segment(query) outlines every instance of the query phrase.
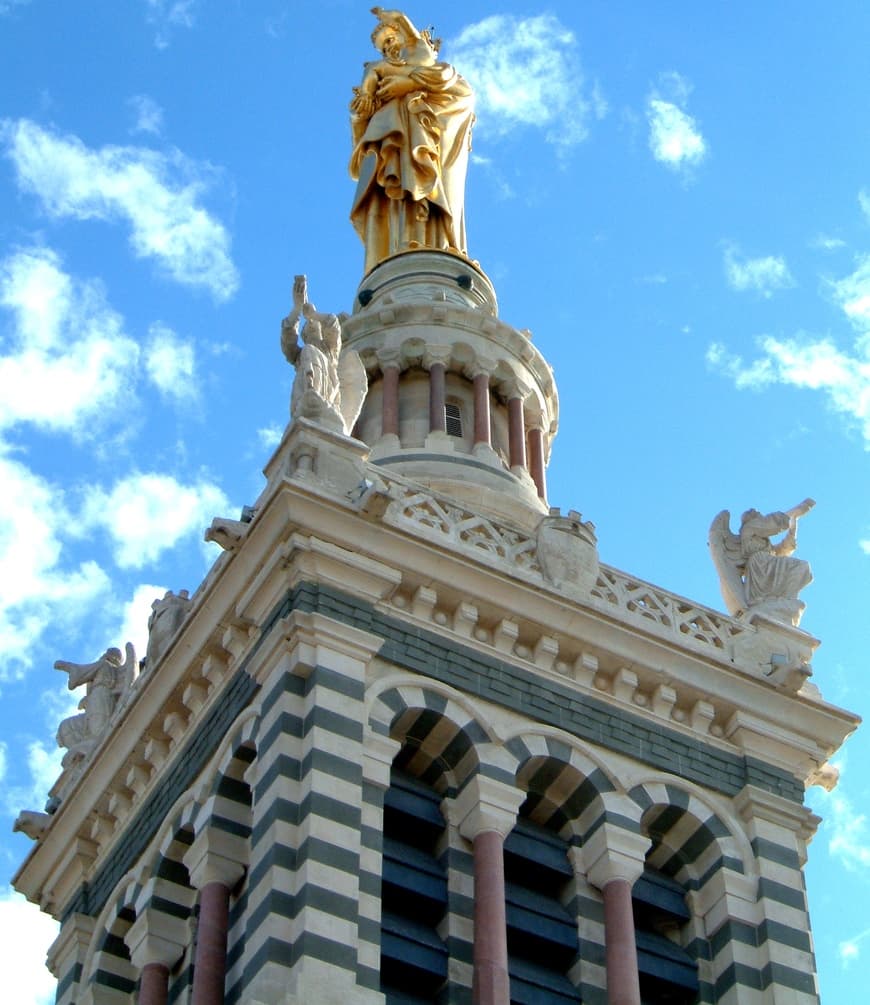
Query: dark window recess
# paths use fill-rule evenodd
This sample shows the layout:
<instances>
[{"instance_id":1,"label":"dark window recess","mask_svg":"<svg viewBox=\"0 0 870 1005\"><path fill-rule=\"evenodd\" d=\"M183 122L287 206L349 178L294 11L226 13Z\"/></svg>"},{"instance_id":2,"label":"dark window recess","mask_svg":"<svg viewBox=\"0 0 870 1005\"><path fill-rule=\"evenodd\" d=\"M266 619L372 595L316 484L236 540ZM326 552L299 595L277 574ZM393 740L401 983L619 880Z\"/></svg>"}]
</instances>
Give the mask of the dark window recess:
<instances>
[{"instance_id":1,"label":"dark window recess","mask_svg":"<svg viewBox=\"0 0 870 1005\"><path fill-rule=\"evenodd\" d=\"M459 406L453 403L445 403L445 428L448 435L460 438L463 437L461 412Z\"/></svg>"},{"instance_id":2,"label":"dark window recess","mask_svg":"<svg viewBox=\"0 0 870 1005\"><path fill-rule=\"evenodd\" d=\"M648 867L634 885L632 893L642 1005L692 1005L697 1002L699 989L697 963L670 935L675 935L690 919L690 913L686 905L684 889L678 882L662 873Z\"/></svg>"},{"instance_id":3,"label":"dark window recess","mask_svg":"<svg viewBox=\"0 0 870 1005\"><path fill-rule=\"evenodd\" d=\"M414 1005L435 1000L447 977L447 950L436 929L447 910L447 874L435 856L435 848L445 826L439 808L440 798L432 789L410 776L394 770L384 806L381 943L381 987L388 1005Z\"/></svg>"},{"instance_id":4,"label":"dark window recess","mask_svg":"<svg viewBox=\"0 0 870 1005\"><path fill-rule=\"evenodd\" d=\"M568 844L553 833L520 818L504 845L507 929L511 1001L512 1005L566 1005L580 1002L579 993L566 975L578 954L577 922L560 902L560 895L574 874L566 856Z\"/></svg>"}]
</instances>

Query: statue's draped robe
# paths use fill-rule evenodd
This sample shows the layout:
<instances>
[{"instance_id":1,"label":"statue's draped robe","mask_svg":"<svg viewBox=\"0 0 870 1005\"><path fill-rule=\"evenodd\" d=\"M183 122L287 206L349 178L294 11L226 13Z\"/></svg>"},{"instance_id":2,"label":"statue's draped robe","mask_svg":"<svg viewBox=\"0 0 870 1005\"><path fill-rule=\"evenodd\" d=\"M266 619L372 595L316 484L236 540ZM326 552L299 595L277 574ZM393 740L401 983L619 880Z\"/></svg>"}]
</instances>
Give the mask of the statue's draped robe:
<instances>
[{"instance_id":1,"label":"statue's draped robe","mask_svg":"<svg viewBox=\"0 0 870 1005\"><path fill-rule=\"evenodd\" d=\"M812 581L812 574L808 563L800 559L772 553L769 538L788 529L790 523L785 513L773 513L766 516L760 514L747 520L741 528L740 535L741 546L745 557L747 601L749 605L773 598L797 598L800 591Z\"/></svg>"},{"instance_id":2,"label":"statue's draped robe","mask_svg":"<svg viewBox=\"0 0 870 1005\"><path fill-rule=\"evenodd\" d=\"M474 114L472 89L449 64L439 64L416 67L409 73L420 89L381 105L367 122L354 120L354 146L350 166L351 176L359 180L350 217L366 248L365 272L392 255L416 246L466 254L464 191Z\"/></svg>"}]
</instances>

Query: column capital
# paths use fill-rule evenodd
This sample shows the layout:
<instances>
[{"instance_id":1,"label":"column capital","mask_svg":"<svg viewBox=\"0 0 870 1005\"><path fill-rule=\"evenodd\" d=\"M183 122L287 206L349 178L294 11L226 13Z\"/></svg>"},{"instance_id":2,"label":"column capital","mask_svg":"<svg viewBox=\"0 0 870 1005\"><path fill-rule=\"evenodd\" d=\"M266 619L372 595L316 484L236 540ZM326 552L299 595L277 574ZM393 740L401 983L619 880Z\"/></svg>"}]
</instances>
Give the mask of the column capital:
<instances>
[{"instance_id":1,"label":"column capital","mask_svg":"<svg viewBox=\"0 0 870 1005\"><path fill-rule=\"evenodd\" d=\"M205 827L196 837L184 856L184 864L188 869L192 886L200 891L206 886L212 883L219 883L229 889L233 888L244 873L248 854L247 840L239 835L220 830L214 827Z\"/></svg>"},{"instance_id":2,"label":"column capital","mask_svg":"<svg viewBox=\"0 0 870 1005\"><path fill-rule=\"evenodd\" d=\"M163 965L170 971L184 952L189 940L189 930L187 921L149 906L139 914L124 937L133 965L140 970L150 964Z\"/></svg>"},{"instance_id":3,"label":"column capital","mask_svg":"<svg viewBox=\"0 0 870 1005\"><path fill-rule=\"evenodd\" d=\"M513 785L477 774L467 783L448 809L452 821L457 824L461 835L472 842L480 834L486 832L497 832L503 840L515 825L518 810L525 799L526 793Z\"/></svg>"},{"instance_id":4,"label":"column capital","mask_svg":"<svg viewBox=\"0 0 870 1005\"><path fill-rule=\"evenodd\" d=\"M402 357L402 352L400 347L392 346L378 349L375 354L379 365L382 371L391 367L401 369Z\"/></svg>"},{"instance_id":5,"label":"column capital","mask_svg":"<svg viewBox=\"0 0 870 1005\"><path fill-rule=\"evenodd\" d=\"M466 371L470 378L473 380L480 376L486 376L490 379L495 371L497 364L495 359L480 356L476 356L468 365Z\"/></svg>"},{"instance_id":6,"label":"column capital","mask_svg":"<svg viewBox=\"0 0 870 1005\"><path fill-rule=\"evenodd\" d=\"M365 780L386 791L390 784L390 776L393 760L401 748L401 743L391 737L380 734L368 729L366 735L364 743L363 766L363 776Z\"/></svg>"},{"instance_id":7,"label":"column capital","mask_svg":"<svg viewBox=\"0 0 870 1005\"><path fill-rule=\"evenodd\" d=\"M508 401L517 399L524 403L531 393L531 387L516 377L511 377L503 382L502 388L504 394Z\"/></svg>"},{"instance_id":8,"label":"column capital","mask_svg":"<svg viewBox=\"0 0 870 1005\"><path fill-rule=\"evenodd\" d=\"M651 838L637 831L628 830L613 823L604 822L583 845L575 861L575 867L578 863L585 873L588 881L602 891L606 885L615 880L623 880L632 885L643 873L646 854L651 845Z\"/></svg>"},{"instance_id":9,"label":"column capital","mask_svg":"<svg viewBox=\"0 0 870 1005\"><path fill-rule=\"evenodd\" d=\"M450 363L453 347L448 345L427 345L424 350L422 359L423 367L428 370L434 365L439 364L446 366Z\"/></svg>"}]
</instances>

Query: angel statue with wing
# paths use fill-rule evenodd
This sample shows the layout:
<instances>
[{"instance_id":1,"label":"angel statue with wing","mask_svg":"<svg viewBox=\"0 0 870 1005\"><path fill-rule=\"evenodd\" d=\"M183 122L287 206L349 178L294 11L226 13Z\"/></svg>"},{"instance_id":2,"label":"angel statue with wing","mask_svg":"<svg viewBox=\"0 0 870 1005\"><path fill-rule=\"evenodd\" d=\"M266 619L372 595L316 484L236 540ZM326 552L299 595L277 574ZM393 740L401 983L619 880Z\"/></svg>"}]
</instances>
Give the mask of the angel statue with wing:
<instances>
[{"instance_id":1,"label":"angel statue with wing","mask_svg":"<svg viewBox=\"0 0 870 1005\"><path fill-rule=\"evenodd\" d=\"M789 510L765 515L754 509L743 512L739 532L735 534L730 531L730 513L725 509L714 519L710 529L709 547L719 576L723 598L730 613L735 616L763 613L774 620L797 626L806 604L798 599L798 593L812 581L812 573L806 561L792 557L797 541L797 521L815 505L813 499L808 499ZM775 543L772 539L781 533L785 536Z\"/></svg>"},{"instance_id":2,"label":"angel statue with wing","mask_svg":"<svg viewBox=\"0 0 870 1005\"><path fill-rule=\"evenodd\" d=\"M349 435L359 415L367 388L367 376L356 351L342 351L341 320L337 315L319 312L308 300L306 276L295 276L293 291L293 308L281 324L281 347L286 358L296 369L290 404L291 418L304 417Z\"/></svg>"},{"instance_id":3,"label":"angel statue with wing","mask_svg":"<svg viewBox=\"0 0 870 1005\"><path fill-rule=\"evenodd\" d=\"M62 763L67 768L84 759L108 730L111 718L121 700L132 686L136 671L136 657L133 645L127 642L125 659L118 648L110 648L97 660L89 664L78 664L63 660L57 660L53 666L69 675L68 686L71 691L86 683L86 694L79 703L82 713L66 718L60 723L57 733L58 746L68 748Z\"/></svg>"}]
</instances>

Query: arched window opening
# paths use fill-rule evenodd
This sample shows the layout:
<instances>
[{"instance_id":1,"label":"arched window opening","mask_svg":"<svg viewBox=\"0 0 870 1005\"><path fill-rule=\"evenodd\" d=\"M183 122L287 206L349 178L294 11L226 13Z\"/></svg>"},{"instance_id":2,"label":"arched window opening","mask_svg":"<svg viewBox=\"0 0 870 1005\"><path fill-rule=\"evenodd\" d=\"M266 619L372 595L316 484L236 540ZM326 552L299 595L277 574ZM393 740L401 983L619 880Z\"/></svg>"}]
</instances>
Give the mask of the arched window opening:
<instances>
[{"instance_id":1,"label":"arched window opening","mask_svg":"<svg viewBox=\"0 0 870 1005\"><path fill-rule=\"evenodd\" d=\"M387 1005L408 1005L434 1001L447 978L447 948L437 932L447 910L447 875L435 852L446 825L440 811L440 797L433 789L411 776L394 769L384 803L380 990L385 993Z\"/></svg>"},{"instance_id":2,"label":"arched window opening","mask_svg":"<svg viewBox=\"0 0 870 1005\"><path fill-rule=\"evenodd\" d=\"M460 406L453 402L447 402L444 407L445 409L445 429L447 434L453 437L462 438L463 434L463 429L461 411Z\"/></svg>"},{"instance_id":3,"label":"arched window opening","mask_svg":"<svg viewBox=\"0 0 870 1005\"><path fill-rule=\"evenodd\" d=\"M566 974L578 956L577 922L563 904L566 889L573 877L573 871L567 857L568 843L555 833L520 817L504 844L507 932L511 1005L563 1005L580 1002L579 994Z\"/></svg>"},{"instance_id":4,"label":"arched window opening","mask_svg":"<svg viewBox=\"0 0 870 1005\"><path fill-rule=\"evenodd\" d=\"M691 916L686 904L685 890L680 883L659 871L648 866L634 885L632 895L642 1005L693 1005L698 999L699 984L697 962L681 945L680 935Z\"/></svg>"}]
</instances>

